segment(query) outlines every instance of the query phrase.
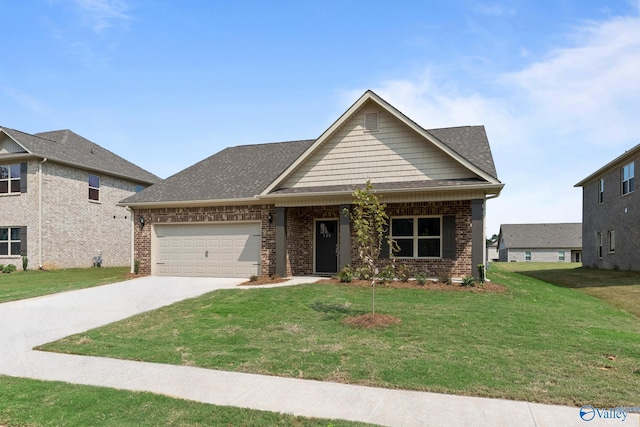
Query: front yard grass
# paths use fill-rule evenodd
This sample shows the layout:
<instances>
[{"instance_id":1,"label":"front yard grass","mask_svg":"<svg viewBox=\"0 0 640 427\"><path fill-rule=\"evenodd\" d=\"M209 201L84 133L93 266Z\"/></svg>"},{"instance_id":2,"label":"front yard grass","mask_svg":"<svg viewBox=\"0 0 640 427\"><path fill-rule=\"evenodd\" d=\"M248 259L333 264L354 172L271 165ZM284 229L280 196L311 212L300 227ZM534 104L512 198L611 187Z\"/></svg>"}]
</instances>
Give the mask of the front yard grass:
<instances>
[{"instance_id":1,"label":"front yard grass","mask_svg":"<svg viewBox=\"0 0 640 427\"><path fill-rule=\"evenodd\" d=\"M56 293L122 281L127 279L126 275L129 271L129 267L103 267L101 268L85 268L50 270L45 271L37 270L17 271L10 274L0 274L0 303Z\"/></svg>"},{"instance_id":2,"label":"front yard grass","mask_svg":"<svg viewBox=\"0 0 640 427\"><path fill-rule=\"evenodd\" d=\"M176 426L283 426L305 427L348 426L365 426L369 424L308 418L270 412L212 405L172 398L168 396L57 382L48 382L29 379L0 376L0 425L5 426Z\"/></svg>"},{"instance_id":3,"label":"front yard grass","mask_svg":"<svg viewBox=\"0 0 640 427\"><path fill-rule=\"evenodd\" d=\"M480 293L376 288L376 312L398 316L403 322L383 329L354 329L343 324L343 318L367 312L370 306L370 289L346 285L313 284L273 289L222 290L130 318L123 321L42 346L44 350L138 360L329 381L580 406L588 403L596 407L638 406L640 383L640 323L633 315L576 290L552 285L493 265L490 274L491 280L509 287L505 293Z\"/></svg>"}]
</instances>

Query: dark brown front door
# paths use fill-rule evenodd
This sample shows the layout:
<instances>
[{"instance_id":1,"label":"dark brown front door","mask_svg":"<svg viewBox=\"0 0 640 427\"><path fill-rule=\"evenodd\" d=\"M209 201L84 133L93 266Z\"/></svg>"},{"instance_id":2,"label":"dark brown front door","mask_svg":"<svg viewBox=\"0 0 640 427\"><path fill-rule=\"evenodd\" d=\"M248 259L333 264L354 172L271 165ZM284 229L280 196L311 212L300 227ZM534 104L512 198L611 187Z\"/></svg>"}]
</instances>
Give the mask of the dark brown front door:
<instances>
[{"instance_id":1,"label":"dark brown front door","mask_svg":"<svg viewBox=\"0 0 640 427\"><path fill-rule=\"evenodd\" d=\"M315 269L316 273L329 273L333 274L337 273L337 243L338 239L337 234L338 223L337 220L317 220L315 228Z\"/></svg>"}]
</instances>

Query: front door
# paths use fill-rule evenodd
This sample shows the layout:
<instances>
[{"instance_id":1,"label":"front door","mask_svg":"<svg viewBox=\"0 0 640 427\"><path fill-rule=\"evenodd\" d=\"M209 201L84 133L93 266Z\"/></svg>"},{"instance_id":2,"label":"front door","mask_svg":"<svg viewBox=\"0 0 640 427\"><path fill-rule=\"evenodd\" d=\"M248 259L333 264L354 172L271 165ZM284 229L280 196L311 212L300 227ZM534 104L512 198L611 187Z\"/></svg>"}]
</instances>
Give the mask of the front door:
<instances>
[{"instance_id":1,"label":"front door","mask_svg":"<svg viewBox=\"0 0 640 427\"><path fill-rule=\"evenodd\" d=\"M315 224L315 269L316 273L328 273L333 274L337 273L337 244L338 240L337 233L338 224L337 220L317 220Z\"/></svg>"}]
</instances>

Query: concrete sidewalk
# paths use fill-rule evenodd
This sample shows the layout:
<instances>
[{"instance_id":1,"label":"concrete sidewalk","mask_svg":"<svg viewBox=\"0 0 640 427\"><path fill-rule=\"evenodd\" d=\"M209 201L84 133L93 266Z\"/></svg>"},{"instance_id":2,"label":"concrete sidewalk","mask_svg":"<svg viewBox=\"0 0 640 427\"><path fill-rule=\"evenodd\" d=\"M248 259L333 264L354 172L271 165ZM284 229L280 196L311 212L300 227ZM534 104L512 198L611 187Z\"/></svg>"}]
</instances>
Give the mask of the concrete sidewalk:
<instances>
[{"instance_id":1,"label":"concrete sidewalk","mask_svg":"<svg viewBox=\"0 0 640 427\"><path fill-rule=\"evenodd\" d=\"M20 301L0 304L0 374L158 393L206 403L264 410L316 417L344 419L393 426L640 426L639 414L629 414L625 421L599 418L586 422L581 419L579 408L503 400L388 389L210 370L200 368L32 351L33 347L185 299L194 297L216 289L233 288L242 280L224 279L146 277L125 282ZM300 278L278 286L309 282L315 278ZM253 287L241 287L250 292Z\"/></svg>"}]
</instances>

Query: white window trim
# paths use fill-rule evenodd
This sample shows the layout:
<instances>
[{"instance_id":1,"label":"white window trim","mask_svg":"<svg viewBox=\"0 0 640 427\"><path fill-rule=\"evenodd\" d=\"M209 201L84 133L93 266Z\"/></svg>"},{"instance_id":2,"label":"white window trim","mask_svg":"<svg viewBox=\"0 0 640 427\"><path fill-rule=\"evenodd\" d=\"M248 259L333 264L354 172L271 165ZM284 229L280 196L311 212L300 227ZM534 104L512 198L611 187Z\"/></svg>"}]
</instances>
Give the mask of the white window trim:
<instances>
[{"instance_id":1,"label":"white window trim","mask_svg":"<svg viewBox=\"0 0 640 427\"><path fill-rule=\"evenodd\" d=\"M635 189L635 170L634 163L633 161L621 167L621 195L624 196L628 194L633 193ZM629 172L629 176L625 181L624 177L626 168ZM634 183L634 189L630 189L630 183L632 179ZM625 193L624 188L626 182L627 184L627 190Z\"/></svg>"},{"instance_id":2,"label":"white window trim","mask_svg":"<svg viewBox=\"0 0 640 427\"><path fill-rule=\"evenodd\" d=\"M598 204L602 205L604 200L604 178L600 178L598 184L599 188L598 189Z\"/></svg>"},{"instance_id":3,"label":"white window trim","mask_svg":"<svg viewBox=\"0 0 640 427\"><path fill-rule=\"evenodd\" d=\"M20 255L20 249L18 254L11 254L11 244L17 242L22 243L20 237L20 227L0 227L0 229L7 229L7 239L9 239L5 241L3 240L0 242L6 242L8 246L7 249L7 254L5 255L0 255L0 257L4 258L19 257ZM18 229L19 236L18 240L12 240L11 235L11 230L14 229Z\"/></svg>"},{"instance_id":4,"label":"white window trim","mask_svg":"<svg viewBox=\"0 0 640 427\"><path fill-rule=\"evenodd\" d=\"M566 256L565 251L558 251L558 260L560 261L564 261L566 260Z\"/></svg>"},{"instance_id":5,"label":"white window trim","mask_svg":"<svg viewBox=\"0 0 640 427\"><path fill-rule=\"evenodd\" d=\"M390 238L394 240L399 239L413 239L413 249L414 257L396 257L399 259L442 259L443 249L443 226L442 215L419 215L417 216L395 216L390 218L390 225L389 230ZM425 218L438 218L440 222L440 236L418 236L418 219L423 219ZM418 241L430 239L434 240L439 239L440 241L439 250L440 256L436 257L421 257L417 256L418 252ZM413 236L401 236L393 237L392 230L391 224L394 219L414 219L413 226Z\"/></svg>"},{"instance_id":6,"label":"white window trim","mask_svg":"<svg viewBox=\"0 0 640 427\"><path fill-rule=\"evenodd\" d=\"M530 250L525 250L524 257L525 257L525 261L530 262L531 262L532 258L532 251Z\"/></svg>"},{"instance_id":7,"label":"white window trim","mask_svg":"<svg viewBox=\"0 0 640 427\"><path fill-rule=\"evenodd\" d=\"M88 196L88 200L91 202L100 202L101 198L100 184L101 178L99 175L89 174L87 180L89 192ZM98 194L98 198L97 199L93 199L89 197L90 191L91 189L97 190ZM92 176L96 177L98 180L98 186L94 187L90 185L90 181Z\"/></svg>"},{"instance_id":8,"label":"white window trim","mask_svg":"<svg viewBox=\"0 0 640 427\"><path fill-rule=\"evenodd\" d=\"M5 195L11 194L13 195L21 193L20 187L22 183L20 182L21 178L20 164L14 164L10 164L0 165L0 167L4 167L8 169L8 178L0 178L0 181L7 182L8 190L6 193L0 193L0 194ZM11 191L12 181L17 181L20 183L17 191ZM18 176L16 177L11 175L11 170L12 166L18 166Z\"/></svg>"},{"instance_id":9,"label":"white window trim","mask_svg":"<svg viewBox=\"0 0 640 427\"><path fill-rule=\"evenodd\" d=\"M602 240L602 234L601 232L597 232L596 235L596 245L597 257L598 259L602 259L602 247L603 249Z\"/></svg>"}]
</instances>

